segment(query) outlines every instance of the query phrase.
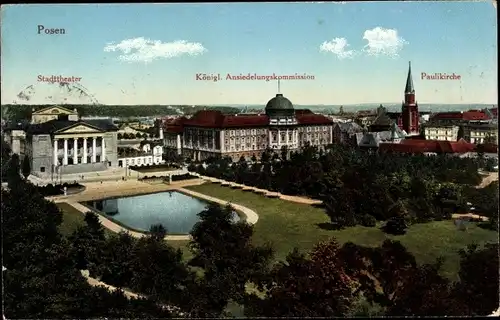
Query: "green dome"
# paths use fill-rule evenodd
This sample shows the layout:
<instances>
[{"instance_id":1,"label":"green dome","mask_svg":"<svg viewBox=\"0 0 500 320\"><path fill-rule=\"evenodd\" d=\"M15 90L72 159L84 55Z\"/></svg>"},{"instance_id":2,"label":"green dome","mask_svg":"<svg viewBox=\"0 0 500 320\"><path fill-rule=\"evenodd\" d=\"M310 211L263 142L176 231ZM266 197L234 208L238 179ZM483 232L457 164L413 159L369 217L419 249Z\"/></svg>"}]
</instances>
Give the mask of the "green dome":
<instances>
[{"instance_id":1,"label":"green dome","mask_svg":"<svg viewBox=\"0 0 500 320\"><path fill-rule=\"evenodd\" d=\"M294 110L293 105L290 100L286 99L288 98L283 97L283 94L277 94L276 97L275 97L270 100L269 101L266 106L266 110Z\"/></svg>"},{"instance_id":2,"label":"green dome","mask_svg":"<svg viewBox=\"0 0 500 320\"><path fill-rule=\"evenodd\" d=\"M265 110L266 114L270 117L276 118L280 118L284 117L286 118L294 116L295 112L292 103L286 98L282 94L278 94L267 103Z\"/></svg>"}]
</instances>

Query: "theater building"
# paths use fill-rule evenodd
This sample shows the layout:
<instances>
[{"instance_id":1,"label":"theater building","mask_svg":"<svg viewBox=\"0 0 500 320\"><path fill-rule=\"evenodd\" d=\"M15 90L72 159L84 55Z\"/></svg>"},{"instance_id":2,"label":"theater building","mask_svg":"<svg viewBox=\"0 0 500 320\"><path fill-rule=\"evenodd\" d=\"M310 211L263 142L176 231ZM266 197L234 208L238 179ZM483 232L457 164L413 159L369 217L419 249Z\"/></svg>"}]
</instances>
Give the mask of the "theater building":
<instances>
[{"instance_id":1,"label":"theater building","mask_svg":"<svg viewBox=\"0 0 500 320\"><path fill-rule=\"evenodd\" d=\"M333 121L325 116L313 113L309 110L295 110L291 101L281 94L278 94L267 103L264 114L252 114L226 115L219 111L199 111L189 119L185 117L178 118L166 123L164 130L164 146L176 149L178 154L196 160L201 160L214 156L230 156L235 162L242 157L249 159L253 156L259 157L266 148L279 151L284 147L291 151L296 150L307 145L322 147L332 144L333 134Z\"/></svg>"},{"instance_id":2,"label":"theater building","mask_svg":"<svg viewBox=\"0 0 500 320\"><path fill-rule=\"evenodd\" d=\"M45 179L57 179L57 175L104 171L111 167L118 167L117 154L117 134L118 128L109 120L98 119L94 120L81 120L76 112L60 106L55 106L32 112L31 123L16 123L9 125L6 131L10 132L9 137L17 137L21 131L24 136L20 150L30 159L32 174Z\"/></svg>"}]
</instances>

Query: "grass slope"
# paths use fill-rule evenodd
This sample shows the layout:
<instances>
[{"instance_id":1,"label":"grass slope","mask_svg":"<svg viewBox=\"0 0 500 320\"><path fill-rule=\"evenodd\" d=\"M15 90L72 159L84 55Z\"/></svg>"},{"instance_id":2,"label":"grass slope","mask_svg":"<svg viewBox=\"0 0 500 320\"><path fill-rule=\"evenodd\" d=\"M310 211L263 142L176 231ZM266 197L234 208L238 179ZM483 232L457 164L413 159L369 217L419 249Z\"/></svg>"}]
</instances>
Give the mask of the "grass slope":
<instances>
[{"instance_id":1,"label":"grass slope","mask_svg":"<svg viewBox=\"0 0 500 320\"><path fill-rule=\"evenodd\" d=\"M350 241L360 245L369 246L378 246L387 238L401 241L415 256L419 263L432 263L440 256L444 257L443 275L455 280L459 265L459 259L457 251L471 243L483 244L489 242L498 242L498 233L480 228L473 224L465 231L458 231L452 221L441 221L414 225L410 227L405 235L399 236L388 235L376 228L358 226L341 230L328 230L320 225L329 223L329 219L322 209L308 205L294 203L278 199L271 199L254 193L213 184L206 184L188 187L188 189L245 206L257 212L259 220L255 226L254 240L256 244L262 244L268 241L272 243L276 251L276 260L283 260L290 251L296 246L303 251L309 251L318 242L334 237L341 243ZM178 242L177 246L183 246Z\"/></svg>"}]
</instances>

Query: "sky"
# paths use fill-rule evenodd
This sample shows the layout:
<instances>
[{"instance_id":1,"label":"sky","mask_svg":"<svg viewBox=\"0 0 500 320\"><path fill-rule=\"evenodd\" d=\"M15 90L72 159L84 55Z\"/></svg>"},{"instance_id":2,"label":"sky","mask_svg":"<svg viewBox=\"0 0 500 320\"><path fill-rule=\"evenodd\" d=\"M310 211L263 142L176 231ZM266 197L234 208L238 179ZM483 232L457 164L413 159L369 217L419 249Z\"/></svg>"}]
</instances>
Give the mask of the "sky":
<instances>
[{"instance_id":1,"label":"sky","mask_svg":"<svg viewBox=\"0 0 500 320\"><path fill-rule=\"evenodd\" d=\"M468 2L434 2L279 3L225 3L81 5L8 5L1 8L1 103L70 103L196 105L225 104L264 104L278 92L278 80L236 80L227 78L240 75L275 76L299 75L309 79L280 80L279 91L297 105L329 105L397 102L403 100L409 60L411 64L417 101L421 103L454 104L497 104L497 23L496 10L490 1ZM38 80L52 75L79 78L62 89L58 84ZM422 73L430 74L439 73L460 75L460 80L422 80ZM201 80L203 75L220 75L221 81ZM64 29L64 34L45 34L52 29ZM27 96L29 101L18 96Z\"/></svg>"}]
</instances>

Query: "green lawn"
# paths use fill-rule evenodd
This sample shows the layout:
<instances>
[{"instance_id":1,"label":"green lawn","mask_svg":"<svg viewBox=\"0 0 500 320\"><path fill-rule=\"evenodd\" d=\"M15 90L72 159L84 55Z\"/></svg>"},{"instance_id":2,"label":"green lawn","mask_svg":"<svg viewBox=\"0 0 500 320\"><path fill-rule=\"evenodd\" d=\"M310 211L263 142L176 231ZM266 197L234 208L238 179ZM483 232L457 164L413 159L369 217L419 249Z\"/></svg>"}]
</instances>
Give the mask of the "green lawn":
<instances>
[{"instance_id":1,"label":"green lawn","mask_svg":"<svg viewBox=\"0 0 500 320\"><path fill-rule=\"evenodd\" d=\"M459 268L457 251L471 243L498 242L498 233L480 228L475 225L470 225L467 231L458 231L452 221L441 221L411 226L406 234L402 236L388 236L377 228L373 228L358 226L338 231L321 228L318 224L328 223L329 219L322 209L307 205L294 203L278 199L272 199L250 192L221 186L217 184L205 184L186 188L204 194L245 206L255 211L259 216L259 220L255 226L255 232L254 239L256 244L262 244L268 241L272 243L276 251L276 258L282 261L294 247L307 251L311 249L316 243L334 237L341 243L350 241L360 245L369 246L379 246L385 239L389 238L401 241L415 256L419 263L434 262L437 257L444 256L443 275L454 278ZM178 243L177 247L181 247L186 244Z\"/></svg>"},{"instance_id":2,"label":"green lawn","mask_svg":"<svg viewBox=\"0 0 500 320\"><path fill-rule=\"evenodd\" d=\"M57 206L61 211L63 215L63 221L59 228L60 232L65 236L69 236L77 227L84 224L84 215L79 211L69 204L67 203L56 203Z\"/></svg>"},{"instance_id":3,"label":"green lawn","mask_svg":"<svg viewBox=\"0 0 500 320\"><path fill-rule=\"evenodd\" d=\"M84 219L84 214L69 204L63 202L55 204L61 211L63 215L63 221L59 228L60 232L65 236L69 236L79 226L85 224ZM114 233L108 229L104 228L106 236L109 236Z\"/></svg>"}]
</instances>

